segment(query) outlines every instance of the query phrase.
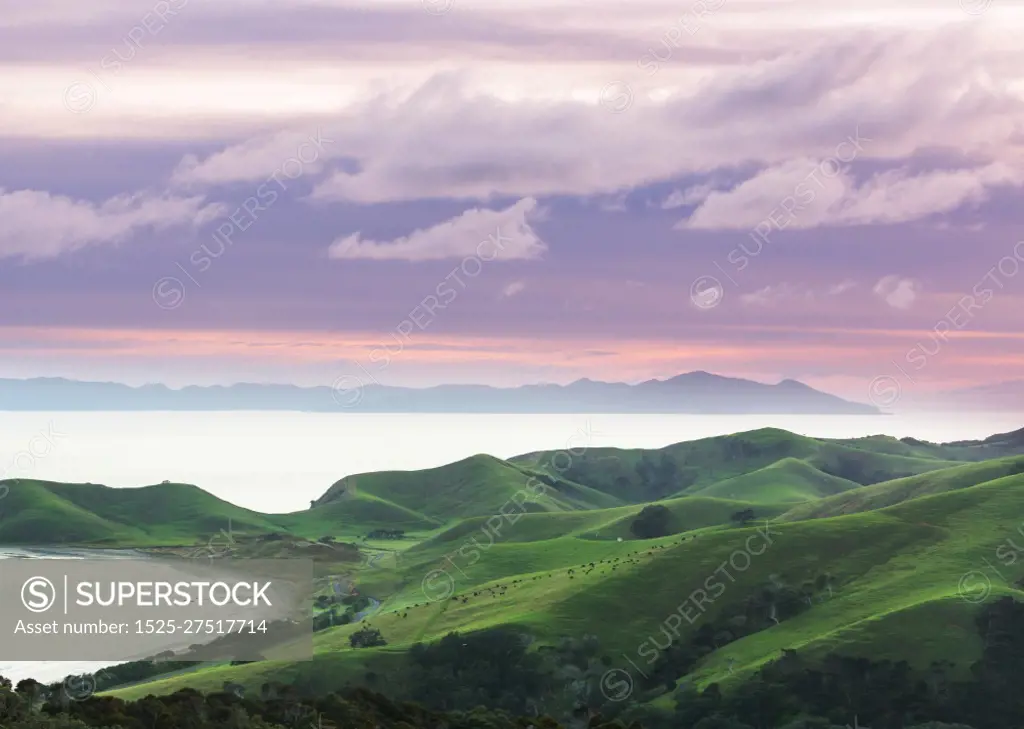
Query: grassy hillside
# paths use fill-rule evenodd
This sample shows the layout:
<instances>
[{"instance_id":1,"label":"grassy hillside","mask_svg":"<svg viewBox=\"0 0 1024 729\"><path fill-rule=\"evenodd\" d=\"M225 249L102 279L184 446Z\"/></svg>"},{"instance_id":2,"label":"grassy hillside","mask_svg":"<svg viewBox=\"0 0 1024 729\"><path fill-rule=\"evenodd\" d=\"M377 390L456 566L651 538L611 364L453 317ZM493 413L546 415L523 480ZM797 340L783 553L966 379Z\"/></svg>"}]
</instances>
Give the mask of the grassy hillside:
<instances>
[{"instance_id":1,"label":"grassy hillside","mask_svg":"<svg viewBox=\"0 0 1024 729\"><path fill-rule=\"evenodd\" d=\"M779 518L784 521L795 521L828 517L879 509L923 497L974 486L1007 476L1024 473L1024 456L1013 457L951 467L916 476L884 482L795 507Z\"/></svg>"},{"instance_id":2,"label":"grassy hillside","mask_svg":"<svg viewBox=\"0 0 1024 729\"><path fill-rule=\"evenodd\" d=\"M703 439L671 445L660 449L590 448L574 459L562 475L630 503L655 501L710 485L716 482L761 469L786 457L809 458L817 452L819 444L814 440L776 429L764 429L741 434ZM556 473L560 464L557 452L541 452L509 459L513 463L525 463Z\"/></svg>"},{"instance_id":3,"label":"grassy hillside","mask_svg":"<svg viewBox=\"0 0 1024 729\"><path fill-rule=\"evenodd\" d=\"M794 458L784 458L764 468L718 482L694 492L702 496L742 500L760 504L773 504L813 500L859 488L860 484L822 472L805 461Z\"/></svg>"},{"instance_id":4,"label":"grassy hillside","mask_svg":"<svg viewBox=\"0 0 1024 729\"><path fill-rule=\"evenodd\" d=\"M114 488L93 484L70 484L20 479L5 482L9 492L0 506L0 544L69 544L113 547L122 546L189 545L204 542L226 530L241 536L280 532L311 539L326 535L340 536L355 535L377 527L401 528L410 531L430 531L440 526L438 521L363 493L353 499L286 515L262 514L230 504L192 485L170 483L134 488Z\"/></svg>"},{"instance_id":5,"label":"grassy hillside","mask_svg":"<svg viewBox=\"0 0 1024 729\"><path fill-rule=\"evenodd\" d=\"M190 543L226 528L230 518L233 529L241 533L273 531L278 528L263 515L227 503L194 486L182 484L164 484L138 488L114 489L96 484L66 484L22 479L8 482L10 491L5 500L3 516L0 520L0 542L20 544L73 543L117 544Z\"/></svg>"},{"instance_id":6,"label":"grassy hillside","mask_svg":"<svg viewBox=\"0 0 1024 729\"><path fill-rule=\"evenodd\" d=\"M449 520L456 518L496 514L514 498L528 497L531 511L561 511L610 507L622 504L619 500L563 478L541 473L550 486L538 495L533 495L531 478L537 472L487 455L478 455L437 468L414 471L393 471L353 475L339 481L316 503L320 505L330 504L354 490L358 494L367 494L404 507L434 519Z\"/></svg>"},{"instance_id":7,"label":"grassy hillside","mask_svg":"<svg viewBox=\"0 0 1024 729\"><path fill-rule=\"evenodd\" d=\"M789 506L785 503L765 504L752 501L739 501L721 498L707 497L702 494L671 499L653 503L665 507L670 514L666 535L684 534L717 527L726 527L732 525L732 514L751 508L758 520L771 519L785 512ZM599 530L581 533L580 537L601 539L620 538L627 540L638 540L631 527L644 507L628 507L620 518L601 526Z\"/></svg>"},{"instance_id":8,"label":"grassy hillside","mask_svg":"<svg viewBox=\"0 0 1024 729\"><path fill-rule=\"evenodd\" d=\"M262 514L231 505L193 486L173 484L114 490L91 484L62 484L23 480L9 482L13 493L0 524L0 541L11 543L44 543L118 545L184 544L202 540L231 524L236 531L254 533L281 531L308 538L330 535L350 537L385 528L428 533L467 518L490 517L504 510L554 513L613 509L695 495L768 507L859 493L857 487L957 466L949 457L1016 448L1021 438L1015 433L975 443L938 445L910 443L880 436L846 441L826 441L768 428L734 435L701 439L652 450L591 448L568 459L554 452L533 453L505 461L483 454L433 469L362 474L340 480L309 510L283 515ZM673 530L694 529L704 522L678 518ZM614 521L627 513L594 516ZM618 529L616 536L629 537L628 530ZM719 514L712 521L723 523Z\"/></svg>"},{"instance_id":9,"label":"grassy hillside","mask_svg":"<svg viewBox=\"0 0 1024 729\"><path fill-rule=\"evenodd\" d=\"M437 545L449 545L469 538L490 541L485 535L489 533L499 542L533 542L572 536L587 539L609 540L621 538L625 540L637 539L630 528L644 507L639 504L614 508L574 512L542 513L528 513L513 516L513 520L493 521L493 517L477 517L464 520L419 544L409 554L414 554ZM732 514L753 507L757 518L773 518L785 512L788 507L783 503L767 506L754 503L698 496L677 498L655 503L665 507L671 515L666 536L712 527L730 525Z\"/></svg>"},{"instance_id":10,"label":"grassy hillside","mask_svg":"<svg viewBox=\"0 0 1024 729\"><path fill-rule=\"evenodd\" d=\"M38 535L63 535L56 542L115 544L189 543L218 531L229 518L238 532L282 531L308 537L364 533L371 528L403 529L408 539L363 546L385 556L354 568L359 591L382 604L364 623L331 628L315 634L316 657L312 662L208 666L118 691L126 697L190 687L216 690L227 680L255 688L267 680L293 680L324 691L363 681L368 672L389 676L390 687L400 691L411 647L435 642L454 630L464 633L511 625L534 636L536 651L569 637L596 636L610 667L651 670L698 688L717 683L729 690L790 648L813 661L832 653L903 661L924 671L933 661L952 659L963 676L982 649L974 622L981 604L1002 595L1018 596L1024 558L1014 547L1024 509L1024 454L979 461L974 456L1017 449L1017 435L965 444L931 444L882 436L833 442L767 429L648 450L592 449L573 457L568 469L544 452L509 459L477 456L436 469L358 475L339 481L309 510L281 516L241 510L193 487L173 483L131 490L31 481L13 482L0 525L0 542L42 541ZM663 507L660 538L638 539L632 525L651 503ZM687 645L699 639L705 647L684 667L669 662L653 645ZM383 632L387 646L352 650L348 637L368 623ZM732 516L752 509L755 521L737 527ZM645 701L668 702L648 686ZM523 499L540 477L547 488Z\"/></svg>"},{"instance_id":11,"label":"grassy hillside","mask_svg":"<svg viewBox=\"0 0 1024 729\"><path fill-rule=\"evenodd\" d=\"M365 492L354 493L353 498L327 503L299 513L280 515L269 515L268 519L281 528L303 536L326 535L351 535L362 534L377 529L400 529L406 531L430 531L442 525L441 521Z\"/></svg>"},{"instance_id":12,"label":"grassy hillside","mask_svg":"<svg viewBox=\"0 0 1024 729\"><path fill-rule=\"evenodd\" d=\"M865 541L847 557L829 551L830 570L855 565L859 575L842 575L835 599L791 622L747 639L703 666L695 678L703 681L737 679L724 671L727 655L749 671L786 648L808 647L819 652L838 646L858 655L897 656L922 667L939 658L955 659L962 672L981 651L972 622L980 603L1007 593L1024 600L1017 585L1024 574L1024 562L1015 550L1007 551L1007 539L1016 536L1024 506L1024 476L1017 475L948 493L920 498L875 512L784 525L785 532L800 535L817 535L815 551L823 547L824 533L854 527ZM881 523L899 531L900 548L878 550L873 540L879 536ZM926 618L938 616L947 622L936 623Z\"/></svg>"},{"instance_id":13,"label":"grassy hillside","mask_svg":"<svg viewBox=\"0 0 1024 729\"><path fill-rule=\"evenodd\" d=\"M583 532L588 526L580 514L532 515L522 518L522 526L571 517L577 535L552 536L548 527L527 526L534 541L506 541L480 550L479 559L458 560L447 568L452 587L432 602L424 591L424 575L436 569L462 535L437 536L405 555L398 587L371 621L390 642L385 648L352 651L346 639L358 626L338 627L316 636L318 656L312 664L221 666L147 685L145 691L169 691L186 685L215 686L224 680L255 683L272 670L323 682L324 670L336 671L333 680L353 679L373 666L392 661L415 642L436 640L450 631L470 631L514 623L550 644L567 635L596 634L609 657L627 656L642 667L652 640L664 641L665 619L687 604L695 621L681 623L680 642L775 584L808 590L808 608L772 627L723 644L682 679L700 686L717 681L728 687L790 647L812 657L830 651L907 660L921 668L940 658L955 656L962 671L981 650L972 622L981 600L1018 592L1014 583L1024 575L1024 559L990 570L998 547L1014 533L1024 506L1024 475L1016 475L866 513L772 526L765 538L763 526L723 528L640 542L585 539ZM719 576L725 590L709 601L708 579L729 564ZM828 589L806 587L827 574ZM695 590L705 593L699 608L693 608Z\"/></svg>"},{"instance_id":14,"label":"grassy hillside","mask_svg":"<svg viewBox=\"0 0 1024 729\"><path fill-rule=\"evenodd\" d=\"M809 438L771 427L739 434L708 438L671 445L660 449L592 448L573 458L567 469L563 466L562 476L629 503L639 503L698 493L716 484L759 471L781 462L780 469L794 469L795 460L840 481L829 481L805 469L795 477L802 485L790 490L786 497L789 502L821 490L829 494L841 489L842 481L865 485L951 466L957 462L934 457L875 451L838 442ZM558 452L540 452L512 458L510 463L528 465L557 474L560 465ZM763 474L752 478L734 498L749 498L748 487L756 494L773 484ZM791 474L782 473L783 483L776 484L781 494L785 491ZM771 502L774 497L769 495L755 500ZM730 492L727 488L712 495L723 496Z\"/></svg>"},{"instance_id":15,"label":"grassy hillside","mask_svg":"<svg viewBox=\"0 0 1024 729\"><path fill-rule=\"evenodd\" d=\"M980 461L1024 454L1024 428L1013 432L994 435L982 440L941 443L933 443L908 437L899 439L890 436L878 435L852 439L839 439L826 441L854 448L875 452L919 458L960 461Z\"/></svg>"}]
</instances>

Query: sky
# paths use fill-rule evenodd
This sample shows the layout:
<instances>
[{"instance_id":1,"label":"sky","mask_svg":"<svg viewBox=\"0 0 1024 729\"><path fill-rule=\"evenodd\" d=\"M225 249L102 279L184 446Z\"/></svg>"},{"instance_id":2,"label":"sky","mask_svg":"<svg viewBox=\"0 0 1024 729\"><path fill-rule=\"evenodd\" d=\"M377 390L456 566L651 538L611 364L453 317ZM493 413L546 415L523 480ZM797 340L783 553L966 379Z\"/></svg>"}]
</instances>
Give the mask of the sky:
<instances>
[{"instance_id":1,"label":"sky","mask_svg":"<svg viewBox=\"0 0 1024 729\"><path fill-rule=\"evenodd\" d=\"M1019 379L1024 361L1024 207L1019 204L1024 175L1024 4L1018 0L898 0L828 3L817 0L582 1L530 0L93 0L0 0L0 377L58 376L129 383L224 384L241 381L330 384L343 377L414 386L466 381L499 385L591 379L633 382L699 370L772 382L788 377L862 401L881 378L897 378L927 392Z\"/></svg>"}]
</instances>

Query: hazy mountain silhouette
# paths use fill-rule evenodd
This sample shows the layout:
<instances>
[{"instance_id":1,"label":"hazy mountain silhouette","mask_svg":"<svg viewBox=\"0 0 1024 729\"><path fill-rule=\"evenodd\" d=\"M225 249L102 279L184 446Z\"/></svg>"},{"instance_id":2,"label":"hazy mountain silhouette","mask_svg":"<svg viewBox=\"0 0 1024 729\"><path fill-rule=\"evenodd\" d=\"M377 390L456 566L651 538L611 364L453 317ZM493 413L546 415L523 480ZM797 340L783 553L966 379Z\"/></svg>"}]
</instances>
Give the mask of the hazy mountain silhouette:
<instances>
[{"instance_id":1,"label":"hazy mountain silhouette","mask_svg":"<svg viewBox=\"0 0 1024 729\"><path fill-rule=\"evenodd\" d=\"M59 378L0 379L0 410L111 411L198 411L277 410L328 412L563 413L867 414L880 412L873 406L847 401L790 379L771 385L743 379L722 377L705 372L692 372L664 380L650 380L634 385L581 379L567 385L543 384L504 388L476 385L445 385L421 389L372 385L356 389L339 389L272 384L239 384L228 386L190 386L175 390L160 384L135 387L114 383L84 382Z\"/></svg>"},{"instance_id":2,"label":"hazy mountain silhouette","mask_svg":"<svg viewBox=\"0 0 1024 729\"><path fill-rule=\"evenodd\" d=\"M974 409L1019 411L1024 409L1024 380L1015 380L964 389L954 390L943 395L942 399L958 406L970 407Z\"/></svg>"}]
</instances>

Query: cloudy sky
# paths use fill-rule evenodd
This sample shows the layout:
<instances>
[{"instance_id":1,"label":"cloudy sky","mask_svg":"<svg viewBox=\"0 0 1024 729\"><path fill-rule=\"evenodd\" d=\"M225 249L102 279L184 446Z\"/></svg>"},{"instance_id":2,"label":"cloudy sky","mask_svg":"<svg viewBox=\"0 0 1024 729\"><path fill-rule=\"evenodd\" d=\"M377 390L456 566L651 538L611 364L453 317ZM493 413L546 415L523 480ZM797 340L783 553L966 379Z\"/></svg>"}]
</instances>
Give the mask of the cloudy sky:
<instances>
[{"instance_id":1,"label":"cloudy sky","mask_svg":"<svg viewBox=\"0 0 1024 729\"><path fill-rule=\"evenodd\" d=\"M0 377L56 376L179 385L261 381L326 384L353 373L388 384L568 382L580 378L635 381L699 369L769 381L789 377L860 400L877 377L909 377L924 391L1019 378L1024 362L1024 205L1024 4L1017 0L863 0L853 3L795 0L580 1L530 0L93 0L0 0Z\"/></svg>"}]
</instances>

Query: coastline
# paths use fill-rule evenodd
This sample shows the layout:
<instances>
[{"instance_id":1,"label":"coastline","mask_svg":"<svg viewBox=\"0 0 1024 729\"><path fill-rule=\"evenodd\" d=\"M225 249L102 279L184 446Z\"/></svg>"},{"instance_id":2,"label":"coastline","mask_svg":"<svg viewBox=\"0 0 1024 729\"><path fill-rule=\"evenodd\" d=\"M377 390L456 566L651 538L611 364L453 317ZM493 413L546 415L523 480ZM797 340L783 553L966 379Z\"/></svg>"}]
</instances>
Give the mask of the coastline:
<instances>
[{"instance_id":1,"label":"coastline","mask_svg":"<svg viewBox=\"0 0 1024 729\"><path fill-rule=\"evenodd\" d=\"M83 547L58 545L29 546L25 545L0 545L0 560L7 559L125 559L151 558L137 549ZM42 683L50 683L63 680L69 675L94 672L102 668L123 663L123 661L87 662L44 661L35 662L17 661L5 662L0 655L0 674L15 683L26 678L32 678Z\"/></svg>"},{"instance_id":2,"label":"coastline","mask_svg":"<svg viewBox=\"0 0 1024 729\"><path fill-rule=\"evenodd\" d=\"M153 556L147 553L144 548L116 547L100 547L84 545L37 545L15 544L0 544L0 559L89 559L93 558L112 559L149 558Z\"/></svg>"}]
</instances>

